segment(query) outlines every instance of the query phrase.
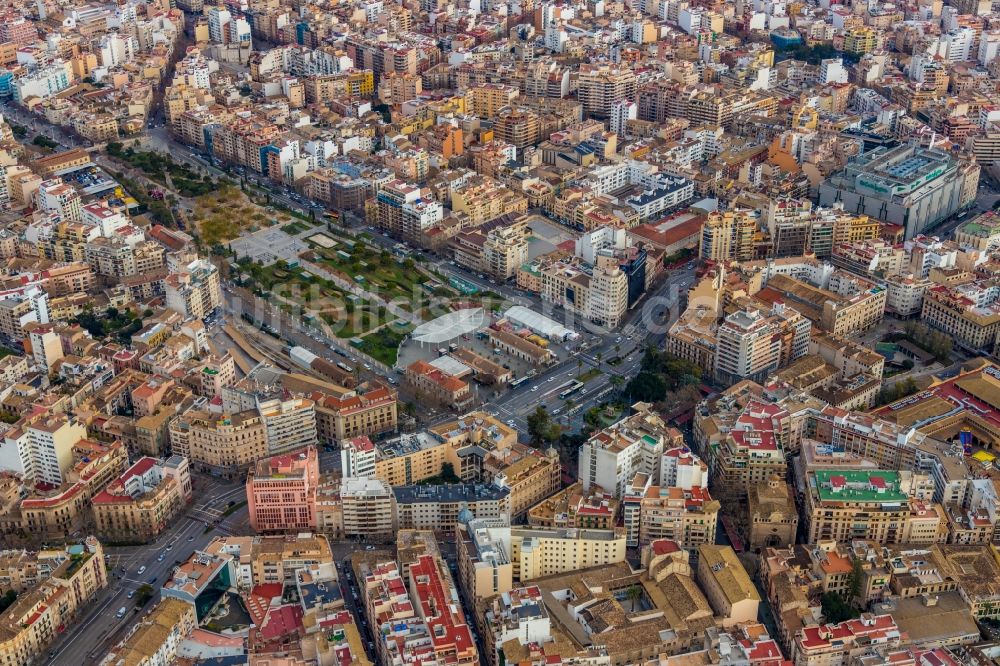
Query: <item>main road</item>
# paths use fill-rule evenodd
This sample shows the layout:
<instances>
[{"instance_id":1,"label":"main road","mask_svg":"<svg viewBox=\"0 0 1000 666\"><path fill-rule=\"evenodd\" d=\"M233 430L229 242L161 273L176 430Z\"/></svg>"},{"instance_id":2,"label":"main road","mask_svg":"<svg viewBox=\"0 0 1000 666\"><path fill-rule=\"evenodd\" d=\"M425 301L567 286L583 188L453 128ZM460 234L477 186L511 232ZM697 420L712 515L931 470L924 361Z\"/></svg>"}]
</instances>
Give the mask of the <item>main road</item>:
<instances>
[{"instance_id":1,"label":"main road","mask_svg":"<svg viewBox=\"0 0 1000 666\"><path fill-rule=\"evenodd\" d=\"M201 488L189 509L153 543L139 547L120 548L110 547L105 551L108 556L109 585L90 602L89 607L71 626L71 630L51 645L46 663L84 665L99 663L112 647L126 636L129 629L135 626L144 610L150 610L159 599L161 586L170 576L174 567L188 558L197 549L204 548L214 536L243 532L247 519L247 508L239 504L245 500L245 486L240 483L233 485L214 479L198 476L195 484ZM136 593L143 584L150 584L155 594L145 606L138 606ZM223 514L230 508L230 501L238 505L229 516ZM116 614L121 607L127 610L121 619Z\"/></svg>"},{"instance_id":2,"label":"main road","mask_svg":"<svg viewBox=\"0 0 1000 666\"><path fill-rule=\"evenodd\" d=\"M694 281L693 270L685 268L668 273L667 277L638 303L627 319L621 331L595 336L592 344L583 349L572 352L560 362L484 407L521 432L527 432L527 416L540 405L561 422L575 430L580 425L583 412L607 400L609 393L615 389L611 378L618 375L622 386L638 373L644 351L648 346L661 347L667 328L676 314L682 295ZM569 397L573 402L571 407L559 395L564 386L589 369L596 369L601 372L585 383L584 388Z\"/></svg>"}]
</instances>

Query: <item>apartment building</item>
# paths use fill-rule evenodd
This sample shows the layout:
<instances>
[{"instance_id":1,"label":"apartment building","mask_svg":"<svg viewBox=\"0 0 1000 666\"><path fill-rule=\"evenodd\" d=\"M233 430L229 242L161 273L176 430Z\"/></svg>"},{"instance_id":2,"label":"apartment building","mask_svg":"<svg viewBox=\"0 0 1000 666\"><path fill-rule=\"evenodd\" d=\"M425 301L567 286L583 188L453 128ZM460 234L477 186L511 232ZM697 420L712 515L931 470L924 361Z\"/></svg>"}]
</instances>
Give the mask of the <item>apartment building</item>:
<instances>
[{"instance_id":1,"label":"apartment building","mask_svg":"<svg viewBox=\"0 0 1000 666\"><path fill-rule=\"evenodd\" d=\"M580 66L578 74L577 89L578 98L585 113L594 118L605 119L610 117L615 105L624 100L636 100L638 80L634 71L629 67L618 68L605 64L591 64L585 63Z\"/></svg>"},{"instance_id":2,"label":"apartment building","mask_svg":"<svg viewBox=\"0 0 1000 666\"><path fill-rule=\"evenodd\" d=\"M85 251L85 259L97 275L119 279L136 275L149 273L165 268L165 248L154 241L144 241L134 245L119 239L101 237L86 244Z\"/></svg>"},{"instance_id":3,"label":"apartment building","mask_svg":"<svg viewBox=\"0 0 1000 666\"><path fill-rule=\"evenodd\" d=\"M850 541L854 539L867 539L882 543L927 544L941 542L947 538L945 519L940 507L932 502L933 484L926 476L907 471L868 470L817 470L808 474L804 512L807 521L810 544L822 540Z\"/></svg>"},{"instance_id":4,"label":"apartment building","mask_svg":"<svg viewBox=\"0 0 1000 666\"><path fill-rule=\"evenodd\" d=\"M747 261L754 258L754 238L758 228L758 222L755 213L749 210L735 210L722 213L714 212L707 216L702 224L699 248L699 256L703 259L719 262L732 261Z\"/></svg>"},{"instance_id":5,"label":"apartment building","mask_svg":"<svg viewBox=\"0 0 1000 666\"><path fill-rule=\"evenodd\" d=\"M169 274L165 282L165 297L167 307L187 317L202 319L206 317L221 305L222 299L221 285L218 270L210 261L198 259L185 266L183 271Z\"/></svg>"},{"instance_id":6,"label":"apartment building","mask_svg":"<svg viewBox=\"0 0 1000 666\"><path fill-rule=\"evenodd\" d=\"M807 354L811 330L811 322L794 309L785 307L783 303L775 303L769 313L750 307L727 315L718 329L715 350L714 374L720 383L733 384L744 378L761 382L778 369Z\"/></svg>"},{"instance_id":7,"label":"apartment building","mask_svg":"<svg viewBox=\"0 0 1000 666\"><path fill-rule=\"evenodd\" d=\"M513 580L521 582L555 574L624 561L626 550L626 539L624 530L620 528L604 530L578 529L510 528L510 554Z\"/></svg>"},{"instance_id":8,"label":"apartment building","mask_svg":"<svg viewBox=\"0 0 1000 666\"><path fill-rule=\"evenodd\" d=\"M421 241L424 231L441 222L444 216L444 209L440 202L430 198L425 198L419 186L396 180L384 185L376 195L377 226L395 237L414 242Z\"/></svg>"},{"instance_id":9,"label":"apartment building","mask_svg":"<svg viewBox=\"0 0 1000 666\"><path fill-rule=\"evenodd\" d=\"M12 428L4 433L0 446L0 469L14 472L22 477L58 486L67 480L67 475L74 463L73 447L87 436L86 428L75 419L64 415L59 415L40 419L21 427Z\"/></svg>"},{"instance_id":10,"label":"apartment building","mask_svg":"<svg viewBox=\"0 0 1000 666\"><path fill-rule=\"evenodd\" d=\"M873 643L888 649L897 648L903 644L903 634L890 614L865 614L859 618L845 621L838 624L822 624L807 626L797 631L792 648L792 660L795 666L825 666L836 663L845 663L850 659L870 653Z\"/></svg>"},{"instance_id":11,"label":"apartment building","mask_svg":"<svg viewBox=\"0 0 1000 666\"><path fill-rule=\"evenodd\" d=\"M597 486L592 486L588 492L584 491L581 483L579 481L545 498L528 511L527 520L528 524L535 527L597 529L609 529L615 526L621 503L609 493Z\"/></svg>"},{"instance_id":12,"label":"apartment building","mask_svg":"<svg viewBox=\"0 0 1000 666\"><path fill-rule=\"evenodd\" d=\"M266 427L260 414L255 409L233 414L217 413L198 410L191 410L174 419L168 428L172 451L190 460L193 467L198 470L217 474L232 479L243 477L249 467L268 455L268 440Z\"/></svg>"},{"instance_id":13,"label":"apartment building","mask_svg":"<svg viewBox=\"0 0 1000 666\"><path fill-rule=\"evenodd\" d=\"M621 268L618 260L611 251L603 251L597 255L595 264L591 266L578 261L568 260L550 262L541 266L541 297L589 320L612 329L619 327L628 304L628 277Z\"/></svg>"},{"instance_id":14,"label":"apartment building","mask_svg":"<svg viewBox=\"0 0 1000 666\"><path fill-rule=\"evenodd\" d=\"M982 213L976 217L962 224L955 229L954 241L959 247L975 249L984 252L988 252L1000 248L1000 215L996 212L991 210Z\"/></svg>"},{"instance_id":15,"label":"apartment building","mask_svg":"<svg viewBox=\"0 0 1000 666\"><path fill-rule=\"evenodd\" d=\"M360 537L377 539L391 537L396 533L397 529L395 496L389 484L381 479L362 477L344 477L341 482L340 493L343 533L347 537Z\"/></svg>"},{"instance_id":16,"label":"apartment building","mask_svg":"<svg viewBox=\"0 0 1000 666\"><path fill-rule=\"evenodd\" d=\"M80 612L108 583L103 551L100 542L90 535L83 543L69 546L67 550L69 557L53 571L50 576L28 592L19 595L13 604L5 610L0 621L0 653L4 658L5 666L28 666L44 658L45 652L56 636L60 627L70 626L77 618Z\"/></svg>"},{"instance_id":17,"label":"apartment building","mask_svg":"<svg viewBox=\"0 0 1000 666\"><path fill-rule=\"evenodd\" d=\"M453 603L458 594L444 561L439 557L424 555L411 565L409 570L410 591L418 616L423 620L432 639L430 645L434 659L444 663L476 665L480 663L477 648L461 605Z\"/></svg>"},{"instance_id":18,"label":"apartment building","mask_svg":"<svg viewBox=\"0 0 1000 666\"><path fill-rule=\"evenodd\" d=\"M578 477L585 492L596 486L606 490L620 500L637 473L643 473L653 480L658 480L662 456L669 429L659 416L650 409L635 405L637 413L623 419L617 423L594 434L580 447Z\"/></svg>"},{"instance_id":19,"label":"apartment building","mask_svg":"<svg viewBox=\"0 0 1000 666\"><path fill-rule=\"evenodd\" d=\"M504 519L477 519L456 525L456 558L458 565L458 576L461 587L474 599L483 599L510 591L513 586L513 567L510 550L511 541L510 537L511 529Z\"/></svg>"},{"instance_id":20,"label":"apartment building","mask_svg":"<svg viewBox=\"0 0 1000 666\"><path fill-rule=\"evenodd\" d=\"M482 248L482 268L490 277L500 282L505 282L515 276L519 267L528 260L528 244L524 232L520 229L509 227L500 227L487 232Z\"/></svg>"},{"instance_id":21,"label":"apartment building","mask_svg":"<svg viewBox=\"0 0 1000 666\"><path fill-rule=\"evenodd\" d=\"M290 397L283 396L257 399L257 410L265 427L267 439L267 450L269 455L276 455L296 450L315 444L317 435L315 403L310 399L303 397Z\"/></svg>"},{"instance_id":22,"label":"apartment building","mask_svg":"<svg viewBox=\"0 0 1000 666\"><path fill-rule=\"evenodd\" d=\"M130 630L127 638L115 646L100 662L101 666L155 666L172 663L177 657L180 645L198 626L196 614L194 606L177 599L166 598L156 605L150 613L137 625Z\"/></svg>"},{"instance_id":23,"label":"apartment building","mask_svg":"<svg viewBox=\"0 0 1000 666\"><path fill-rule=\"evenodd\" d=\"M320 442L331 444L361 436L372 436L397 430L398 424L398 403L396 393L388 388L377 388L364 393L355 393L337 397L317 393L313 393L311 397L315 404L316 429Z\"/></svg>"},{"instance_id":24,"label":"apartment building","mask_svg":"<svg viewBox=\"0 0 1000 666\"><path fill-rule=\"evenodd\" d=\"M191 481L187 459L176 455L162 461L149 457L142 457L122 475L91 499L97 533L109 541L149 541L154 539L170 526L174 518L187 509L192 496Z\"/></svg>"},{"instance_id":25,"label":"apartment building","mask_svg":"<svg viewBox=\"0 0 1000 666\"><path fill-rule=\"evenodd\" d=\"M557 451L552 447L544 453L526 445L515 442L507 449L496 449L483 459L483 477L491 480L493 484L510 490L510 504L511 518L516 521L524 517L530 508L560 489L562 468Z\"/></svg>"},{"instance_id":26,"label":"apartment building","mask_svg":"<svg viewBox=\"0 0 1000 666\"><path fill-rule=\"evenodd\" d=\"M262 533L314 531L317 527L316 504L319 479L319 464L316 446L310 446L300 451L274 456L257 461L250 469L246 482L246 490L250 523L255 532Z\"/></svg>"},{"instance_id":27,"label":"apartment building","mask_svg":"<svg viewBox=\"0 0 1000 666\"><path fill-rule=\"evenodd\" d=\"M695 438L704 453L710 471L711 487L716 497L722 501L742 502L748 489L767 480L775 473L784 478L786 469L785 450L790 417L787 411L780 405L751 398L731 421L718 415L704 417L696 413L695 424Z\"/></svg>"},{"instance_id":28,"label":"apartment building","mask_svg":"<svg viewBox=\"0 0 1000 666\"><path fill-rule=\"evenodd\" d=\"M925 290L920 319L930 325L950 335L958 346L981 353L992 354L1000 341L1000 293L990 281L956 285L932 285Z\"/></svg>"},{"instance_id":29,"label":"apartment building","mask_svg":"<svg viewBox=\"0 0 1000 666\"><path fill-rule=\"evenodd\" d=\"M453 530L457 524L472 518L501 518L510 521L510 490L495 485L479 484L447 484L422 486L401 486L393 488L396 506L398 529L438 530Z\"/></svg>"},{"instance_id":30,"label":"apartment building","mask_svg":"<svg viewBox=\"0 0 1000 666\"><path fill-rule=\"evenodd\" d=\"M813 326L837 335L845 335L858 331L867 330L877 325L883 318L888 294L885 287L846 272L836 272L825 289L786 275L774 275L769 278L765 287L754 296L759 299L773 304L782 301L789 307L799 311L812 322Z\"/></svg>"},{"instance_id":31,"label":"apartment building","mask_svg":"<svg viewBox=\"0 0 1000 666\"><path fill-rule=\"evenodd\" d=\"M627 490L622 502L626 541L629 547L643 546L661 539L667 539L690 551L705 543L714 543L720 503L712 498L708 490L698 485L685 487L652 485L644 474L639 473Z\"/></svg>"},{"instance_id":32,"label":"apartment building","mask_svg":"<svg viewBox=\"0 0 1000 666\"><path fill-rule=\"evenodd\" d=\"M25 336L24 326L32 322L41 323L48 323L49 319L48 296L39 289L31 289L23 295L0 298L0 336L11 342L23 340Z\"/></svg>"}]
</instances>

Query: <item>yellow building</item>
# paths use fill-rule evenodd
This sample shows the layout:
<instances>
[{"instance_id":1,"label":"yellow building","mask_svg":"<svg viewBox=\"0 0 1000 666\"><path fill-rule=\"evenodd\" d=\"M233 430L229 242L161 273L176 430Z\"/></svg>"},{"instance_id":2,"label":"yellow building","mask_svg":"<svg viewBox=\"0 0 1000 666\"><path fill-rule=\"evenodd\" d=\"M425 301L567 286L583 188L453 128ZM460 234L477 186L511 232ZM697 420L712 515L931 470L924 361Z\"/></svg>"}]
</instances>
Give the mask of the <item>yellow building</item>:
<instances>
[{"instance_id":1,"label":"yellow building","mask_svg":"<svg viewBox=\"0 0 1000 666\"><path fill-rule=\"evenodd\" d=\"M164 598L142 621L128 637L111 651L105 659L109 666L156 666L173 662L177 655L177 649L181 642L198 626L194 605L174 598Z\"/></svg>"},{"instance_id":2,"label":"yellow building","mask_svg":"<svg viewBox=\"0 0 1000 666\"><path fill-rule=\"evenodd\" d=\"M843 50L848 53L859 55L869 53L875 50L878 42L877 33L869 27L858 26L847 30L844 35L844 43Z\"/></svg>"},{"instance_id":3,"label":"yellow building","mask_svg":"<svg viewBox=\"0 0 1000 666\"><path fill-rule=\"evenodd\" d=\"M187 459L178 455L162 462L150 457L141 458L118 479L91 499L97 532L103 537L111 541L147 541L153 539L169 526L174 518L185 510L191 498L191 484Z\"/></svg>"},{"instance_id":4,"label":"yellow building","mask_svg":"<svg viewBox=\"0 0 1000 666\"><path fill-rule=\"evenodd\" d=\"M412 485L430 477L440 474L444 463L448 457L449 445L421 433L415 436L409 436L378 444L375 465L375 477L386 481L392 486Z\"/></svg>"},{"instance_id":5,"label":"yellow building","mask_svg":"<svg viewBox=\"0 0 1000 666\"><path fill-rule=\"evenodd\" d=\"M511 528L511 541L510 548L513 578L517 581L524 581L544 576L624 561L626 552L626 537L623 529L602 530L519 528Z\"/></svg>"},{"instance_id":6,"label":"yellow building","mask_svg":"<svg viewBox=\"0 0 1000 666\"><path fill-rule=\"evenodd\" d=\"M704 259L720 262L731 261L747 261L754 258L754 237L757 231L757 218L752 210L735 210L722 213L714 212L707 216L703 224L700 242L699 256Z\"/></svg>"},{"instance_id":7,"label":"yellow building","mask_svg":"<svg viewBox=\"0 0 1000 666\"><path fill-rule=\"evenodd\" d=\"M253 463L267 455L267 431L262 419L256 409L234 414L219 414L196 410L192 410L174 419L169 428L172 452L188 458L195 469L209 471L231 478L241 478Z\"/></svg>"},{"instance_id":8,"label":"yellow building","mask_svg":"<svg viewBox=\"0 0 1000 666\"><path fill-rule=\"evenodd\" d=\"M822 540L850 541L854 539L872 540L880 543L925 544L943 542L947 539L946 519L939 505L932 503L933 483L924 475L884 470L816 470L808 474L804 511L808 524L809 544Z\"/></svg>"},{"instance_id":9,"label":"yellow building","mask_svg":"<svg viewBox=\"0 0 1000 666\"><path fill-rule=\"evenodd\" d=\"M935 285L925 291L920 319L930 325L948 334L958 344L964 348L974 350L980 350L988 354L995 350L1000 339L1000 308L994 303L986 307L975 307L975 302L966 297L961 287L956 288L944 285Z\"/></svg>"},{"instance_id":10,"label":"yellow building","mask_svg":"<svg viewBox=\"0 0 1000 666\"><path fill-rule=\"evenodd\" d=\"M332 444L342 440L357 437L362 435L373 436L380 433L395 431L397 427L397 397L394 391L384 388L379 388L365 393L336 397L315 393L312 397L316 406L316 420L317 432L321 441Z\"/></svg>"},{"instance_id":11,"label":"yellow building","mask_svg":"<svg viewBox=\"0 0 1000 666\"><path fill-rule=\"evenodd\" d=\"M737 624L756 621L760 600L760 595L731 546L710 544L702 544L698 549L697 581L717 616L722 618L722 625L727 627Z\"/></svg>"},{"instance_id":12,"label":"yellow building","mask_svg":"<svg viewBox=\"0 0 1000 666\"><path fill-rule=\"evenodd\" d=\"M46 649L63 627L71 626L81 610L97 592L108 585L101 543L94 537L87 537L83 545L71 546L67 549L67 557L49 577L29 592L19 595L15 602L0 616L0 657L4 666L27 666L43 658Z\"/></svg>"},{"instance_id":13,"label":"yellow building","mask_svg":"<svg viewBox=\"0 0 1000 666\"><path fill-rule=\"evenodd\" d=\"M310 76L305 82L305 98L307 103L321 103L363 97L371 97L374 93L374 73L370 70L354 70L335 74Z\"/></svg>"},{"instance_id":14,"label":"yellow building","mask_svg":"<svg viewBox=\"0 0 1000 666\"><path fill-rule=\"evenodd\" d=\"M511 519L516 521L525 516L531 507L558 491L561 485L561 466L557 450L551 448L544 453L525 445L516 442L511 448L494 452L484 460L484 472L493 478L493 483L510 488L510 501Z\"/></svg>"}]
</instances>

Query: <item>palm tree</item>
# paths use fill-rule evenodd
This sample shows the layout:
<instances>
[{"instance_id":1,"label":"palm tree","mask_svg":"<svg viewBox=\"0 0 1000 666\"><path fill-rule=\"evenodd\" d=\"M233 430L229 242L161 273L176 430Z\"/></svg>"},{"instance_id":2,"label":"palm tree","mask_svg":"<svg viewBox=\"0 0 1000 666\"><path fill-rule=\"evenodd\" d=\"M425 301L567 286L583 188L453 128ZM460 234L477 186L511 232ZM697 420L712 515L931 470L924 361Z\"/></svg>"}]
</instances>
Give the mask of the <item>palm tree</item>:
<instances>
[{"instance_id":1,"label":"palm tree","mask_svg":"<svg viewBox=\"0 0 1000 666\"><path fill-rule=\"evenodd\" d=\"M602 359L602 353L598 351L595 355L596 361L597 359L598 366L600 366Z\"/></svg>"},{"instance_id":2,"label":"palm tree","mask_svg":"<svg viewBox=\"0 0 1000 666\"><path fill-rule=\"evenodd\" d=\"M637 584L633 584L626 589L626 597L631 603L631 612L635 612L635 603L643 597L643 592L641 587Z\"/></svg>"},{"instance_id":3,"label":"palm tree","mask_svg":"<svg viewBox=\"0 0 1000 666\"><path fill-rule=\"evenodd\" d=\"M583 360L578 358L577 361L577 368L578 372L577 374L578 378L580 377L583 364Z\"/></svg>"}]
</instances>

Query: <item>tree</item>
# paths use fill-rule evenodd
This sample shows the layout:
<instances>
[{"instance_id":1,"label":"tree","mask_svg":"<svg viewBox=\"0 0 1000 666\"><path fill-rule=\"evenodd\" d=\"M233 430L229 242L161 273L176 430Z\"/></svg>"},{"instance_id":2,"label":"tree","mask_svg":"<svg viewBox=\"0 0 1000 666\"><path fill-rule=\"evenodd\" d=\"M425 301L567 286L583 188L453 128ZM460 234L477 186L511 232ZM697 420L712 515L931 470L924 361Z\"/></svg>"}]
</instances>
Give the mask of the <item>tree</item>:
<instances>
[{"instance_id":1,"label":"tree","mask_svg":"<svg viewBox=\"0 0 1000 666\"><path fill-rule=\"evenodd\" d=\"M445 483L460 483L461 479L455 473L453 464L450 462L443 462L440 475L441 480Z\"/></svg>"},{"instance_id":2,"label":"tree","mask_svg":"<svg viewBox=\"0 0 1000 666\"><path fill-rule=\"evenodd\" d=\"M577 360L577 377L579 378L581 374L582 370L583 362L583 360L579 358Z\"/></svg>"},{"instance_id":3,"label":"tree","mask_svg":"<svg viewBox=\"0 0 1000 666\"><path fill-rule=\"evenodd\" d=\"M528 432L532 443L536 448L541 448L557 440L561 431L560 427L557 423L553 422L549 414L543 406L539 405L534 412L527 417Z\"/></svg>"},{"instance_id":4,"label":"tree","mask_svg":"<svg viewBox=\"0 0 1000 666\"><path fill-rule=\"evenodd\" d=\"M861 599L864 589L864 578L865 576L862 564L860 559L854 558L852 565L852 570L848 580L848 600L852 602Z\"/></svg>"},{"instance_id":5,"label":"tree","mask_svg":"<svg viewBox=\"0 0 1000 666\"><path fill-rule=\"evenodd\" d=\"M147 584L143 584L138 588L136 592L137 604L140 606L145 605L154 595L154 591L151 585Z\"/></svg>"},{"instance_id":6,"label":"tree","mask_svg":"<svg viewBox=\"0 0 1000 666\"><path fill-rule=\"evenodd\" d=\"M643 596L643 589L637 584L631 584L626 591L626 597L631 603L631 612L635 612L635 605Z\"/></svg>"},{"instance_id":7,"label":"tree","mask_svg":"<svg viewBox=\"0 0 1000 666\"><path fill-rule=\"evenodd\" d=\"M630 382L626 388L626 392L633 401L652 402L658 402L665 399L667 390L667 383L661 375L646 371L642 371Z\"/></svg>"},{"instance_id":8,"label":"tree","mask_svg":"<svg viewBox=\"0 0 1000 666\"><path fill-rule=\"evenodd\" d=\"M32 143L40 147L50 149L57 147L58 143L50 138L40 134L33 139Z\"/></svg>"},{"instance_id":9,"label":"tree","mask_svg":"<svg viewBox=\"0 0 1000 666\"><path fill-rule=\"evenodd\" d=\"M855 608L845 601L843 597L837 592L827 592L821 596L821 602L822 612L826 622L834 624L858 617L861 614Z\"/></svg>"}]
</instances>

